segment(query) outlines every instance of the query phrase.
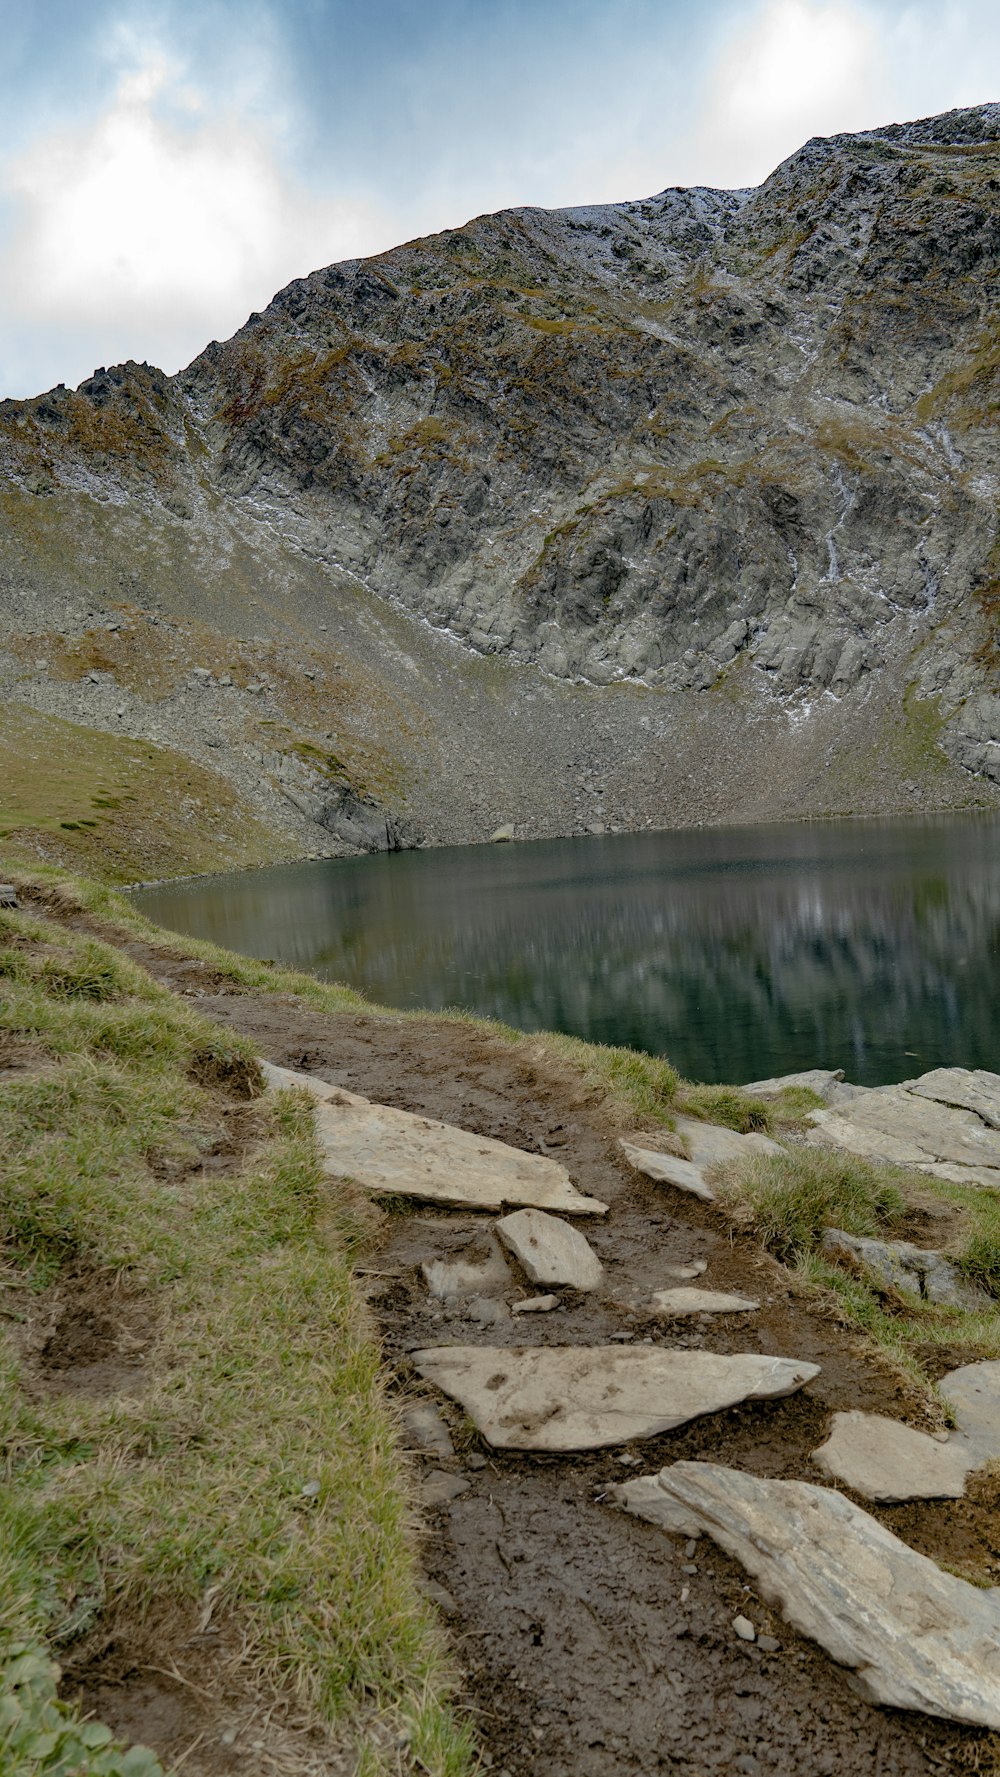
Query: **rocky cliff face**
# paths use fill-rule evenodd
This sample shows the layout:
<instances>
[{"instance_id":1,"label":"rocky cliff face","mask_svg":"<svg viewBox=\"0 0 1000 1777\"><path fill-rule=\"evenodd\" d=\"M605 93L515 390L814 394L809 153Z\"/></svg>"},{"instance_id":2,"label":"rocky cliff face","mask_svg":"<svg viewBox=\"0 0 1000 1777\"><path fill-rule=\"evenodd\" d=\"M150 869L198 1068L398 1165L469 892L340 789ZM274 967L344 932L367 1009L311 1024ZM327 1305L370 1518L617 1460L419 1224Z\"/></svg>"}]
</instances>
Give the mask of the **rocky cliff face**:
<instances>
[{"instance_id":1,"label":"rocky cliff face","mask_svg":"<svg viewBox=\"0 0 1000 1777\"><path fill-rule=\"evenodd\" d=\"M474 837L494 815L542 831L615 821L721 818L993 800L1000 773L1000 449L1000 105L808 144L754 192L668 191L645 202L554 212L508 211L370 260L335 266L291 285L225 345L214 344L177 379L131 364L35 401L0 405L9 631L31 653L31 602L78 630L115 600L138 622L153 609L235 634L258 628L295 653L337 650L342 683L308 719L291 712L297 772L321 740L379 748L394 762L369 794L438 837ZM359 786L349 758L331 805L318 781L285 782L304 818L333 832ZM293 750L276 748L263 773L279 793ZM50 708L46 674L15 693ZM358 714L358 661L378 685ZM247 752L245 720L222 754ZM479 751L486 759L470 789L466 762Z\"/></svg>"}]
</instances>

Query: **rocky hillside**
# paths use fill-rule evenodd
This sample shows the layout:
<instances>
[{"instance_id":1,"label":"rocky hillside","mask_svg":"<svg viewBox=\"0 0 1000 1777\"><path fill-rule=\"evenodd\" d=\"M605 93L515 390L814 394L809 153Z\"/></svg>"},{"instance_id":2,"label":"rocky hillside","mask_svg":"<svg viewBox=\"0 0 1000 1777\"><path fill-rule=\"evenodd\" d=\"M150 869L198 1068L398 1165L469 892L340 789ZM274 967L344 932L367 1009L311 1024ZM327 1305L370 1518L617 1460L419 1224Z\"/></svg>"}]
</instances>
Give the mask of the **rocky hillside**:
<instances>
[{"instance_id":1,"label":"rocky hillside","mask_svg":"<svg viewBox=\"0 0 1000 1777\"><path fill-rule=\"evenodd\" d=\"M0 404L0 570L6 695L45 714L171 746L227 783L288 851L476 838L508 818L523 832L995 803L1000 799L1000 469L995 430L1000 368L1000 104L808 144L753 192L667 191L648 201L562 211L514 210L298 281L174 379L133 363L31 401Z\"/></svg>"}]
</instances>

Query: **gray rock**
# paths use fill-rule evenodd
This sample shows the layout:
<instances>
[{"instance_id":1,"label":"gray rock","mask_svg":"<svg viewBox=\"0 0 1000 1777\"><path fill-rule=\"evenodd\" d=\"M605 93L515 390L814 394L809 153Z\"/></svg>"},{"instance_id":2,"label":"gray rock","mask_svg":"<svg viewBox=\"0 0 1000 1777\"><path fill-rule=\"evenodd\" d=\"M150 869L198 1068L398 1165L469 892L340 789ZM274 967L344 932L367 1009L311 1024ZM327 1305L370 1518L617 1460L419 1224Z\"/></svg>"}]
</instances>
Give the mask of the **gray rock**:
<instances>
[{"instance_id":1,"label":"gray rock","mask_svg":"<svg viewBox=\"0 0 1000 1777\"><path fill-rule=\"evenodd\" d=\"M674 1155L642 1147L625 1138L620 1138L620 1145L630 1164L643 1174L656 1182L668 1183L707 1202L715 1202L715 1194L705 1180L702 1170L690 1162Z\"/></svg>"},{"instance_id":2,"label":"gray rock","mask_svg":"<svg viewBox=\"0 0 1000 1777\"><path fill-rule=\"evenodd\" d=\"M585 1236L562 1220L541 1210L528 1208L504 1217L497 1223L497 1235L519 1261L530 1281L538 1285L565 1286L584 1292L598 1288L603 1280L604 1269Z\"/></svg>"},{"instance_id":3,"label":"gray rock","mask_svg":"<svg viewBox=\"0 0 1000 1777\"><path fill-rule=\"evenodd\" d=\"M500 826L493 831L490 836L490 841L494 843L501 843L512 842L515 837L514 825L508 823Z\"/></svg>"},{"instance_id":4,"label":"gray rock","mask_svg":"<svg viewBox=\"0 0 1000 1777\"><path fill-rule=\"evenodd\" d=\"M615 1495L629 1510L677 1534L676 1522L694 1523L748 1571L766 1601L780 1607L787 1621L851 1671L856 1688L873 1702L974 1725L1000 1729L1000 1589L984 1590L945 1572L906 1545L842 1494L806 1483L768 1480L712 1464L685 1462L615 1488Z\"/></svg>"},{"instance_id":5,"label":"gray rock","mask_svg":"<svg viewBox=\"0 0 1000 1777\"><path fill-rule=\"evenodd\" d=\"M675 1131L684 1143L695 1166L705 1170L717 1164L740 1160L755 1154L778 1154L784 1151L779 1144L761 1132L742 1134L724 1126L682 1116L675 1118Z\"/></svg>"},{"instance_id":6,"label":"gray rock","mask_svg":"<svg viewBox=\"0 0 1000 1777\"><path fill-rule=\"evenodd\" d=\"M967 1474L971 1465L967 1454L952 1441L945 1443L895 1420L854 1410L834 1414L829 1440L814 1452L812 1460L827 1473L866 1498L884 1503L916 1499L957 1498L964 1494Z\"/></svg>"},{"instance_id":7,"label":"gray rock","mask_svg":"<svg viewBox=\"0 0 1000 1777\"><path fill-rule=\"evenodd\" d=\"M506 1326L511 1316L505 1304L489 1297L477 1297L465 1303L465 1314L474 1322L483 1328Z\"/></svg>"},{"instance_id":8,"label":"gray rock","mask_svg":"<svg viewBox=\"0 0 1000 1777\"><path fill-rule=\"evenodd\" d=\"M825 1254L838 1263L861 1274L867 1274L888 1287L904 1289L930 1302L976 1309L990 1306L993 1300L965 1281L958 1269L938 1250L918 1248L910 1243L876 1240L872 1238L852 1235L841 1229L829 1228L824 1231L821 1244Z\"/></svg>"},{"instance_id":9,"label":"gray rock","mask_svg":"<svg viewBox=\"0 0 1000 1777\"><path fill-rule=\"evenodd\" d=\"M308 1091L316 1100L316 1126L327 1169L332 1176L348 1177L377 1194L399 1195L468 1208L499 1209L509 1204L525 1204L589 1215L605 1215L607 1206L576 1191L564 1167L547 1157L529 1153L452 1126L380 1105L311 1076L262 1062L265 1079L274 1091L290 1088Z\"/></svg>"},{"instance_id":10,"label":"gray rock","mask_svg":"<svg viewBox=\"0 0 1000 1777\"><path fill-rule=\"evenodd\" d=\"M448 1428L438 1408L429 1402L420 1402L406 1409L403 1415L404 1437L413 1448L441 1459L453 1456L454 1450Z\"/></svg>"},{"instance_id":11,"label":"gray rock","mask_svg":"<svg viewBox=\"0 0 1000 1777\"><path fill-rule=\"evenodd\" d=\"M939 1393L952 1409L957 1427L950 1440L950 1444L963 1451L969 1460L970 1466L977 1468L1000 1457L1000 1360L987 1360L959 1367L945 1376L938 1384Z\"/></svg>"},{"instance_id":12,"label":"gray rock","mask_svg":"<svg viewBox=\"0 0 1000 1777\"><path fill-rule=\"evenodd\" d=\"M931 1071L909 1084L908 1089L915 1094L926 1097L947 1106L971 1111L992 1129L1000 1129L1000 1075L982 1070L967 1070L959 1068L940 1068Z\"/></svg>"},{"instance_id":13,"label":"gray rock","mask_svg":"<svg viewBox=\"0 0 1000 1777\"><path fill-rule=\"evenodd\" d=\"M697 1314L715 1314L747 1312L759 1309L759 1301L737 1295L699 1289L679 1287L655 1292L652 1298L652 1305L656 1313L666 1317L685 1317Z\"/></svg>"},{"instance_id":14,"label":"gray rock","mask_svg":"<svg viewBox=\"0 0 1000 1777\"><path fill-rule=\"evenodd\" d=\"M844 1081L844 1069L833 1070L816 1068L750 1082L742 1086L742 1090L750 1096L766 1097L779 1096L786 1088L805 1088L830 1103L834 1087Z\"/></svg>"},{"instance_id":15,"label":"gray rock","mask_svg":"<svg viewBox=\"0 0 1000 1777\"><path fill-rule=\"evenodd\" d=\"M425 1261L419 1267L431 1294L441 1300L450 1300L501 1293L510 1287L512 1281L510 1272L494 1235L492 1230L475 1236L460 1257Z\"/></svg>"},{"instance_id":16,"label":"gray rock","mask_svg":"<svg viewBox=\"0 0 1000 1777\"><path fill-rule=\"evenodd\" d=\"M812 1113L809 1140L838 1147L863 1157L914 1168L952 1182L1000 1189L1000 1129L976 1110L955 1105L954 1098L963 1094L988 1112L1000 1093L1000 1077L979 1070L973 1075L959 1069L943 1069L902 1085L869 1090L849 1103Z\"/></svg>"},{"instance_id":17,"label":"gray rock","mask_svg":"<svg viewBox=\"0 0 1000 1777\"><path fill-rule=\"evenodd\" d=\"M732 1626L735 1633L742 1640L753 1643L756 1639L756 1631L752 1623L744 1615L738 1615L733 1621Z\"/></svg>"},{"instance_id":18,"label":"gray rock","mask_svg":"<svg viewBox=\"0 0 1000 1777\"><path fill-rule=\"evenodd\" d=\"M483 1435L497 1448L559 1451L599 1448L664 1431L707 1413L721 1411L742 1401L781 1397L797 1390L819 1373L818 1366L776 1357L745 1354L722 1356L702 1351L669 1351L653 1346L605 1346L591 1347L510 1348L442 1347L417 1351L412 1358L418 1374L461 1403Z\"/></svg>"},{"instance_id":19,"label":"gray rock","mask_svg":"<svg viewBox=\"0 0 1000 1777\"><path fill-rule=\"evenodd\" d=\"M430 1508L446 1504L469 1489L469 1482L461 1476L439 1470L432 1470L422 1479L419 1489L420 1499L424 1506Z\"/></svg>"},{"instance_id":20,"label":"gray rock","mask_svg":"<svg viewBox=\"0 0 1000 1777\"><path fill-rule=\"evenodd\" d=\"M553 1294L546 1294L523 1299L512 1304L510 1312L514 1315L529 1313L545 1313L550 1312L559 1306L559 1298Z\"/></svg>"}]
</instances>

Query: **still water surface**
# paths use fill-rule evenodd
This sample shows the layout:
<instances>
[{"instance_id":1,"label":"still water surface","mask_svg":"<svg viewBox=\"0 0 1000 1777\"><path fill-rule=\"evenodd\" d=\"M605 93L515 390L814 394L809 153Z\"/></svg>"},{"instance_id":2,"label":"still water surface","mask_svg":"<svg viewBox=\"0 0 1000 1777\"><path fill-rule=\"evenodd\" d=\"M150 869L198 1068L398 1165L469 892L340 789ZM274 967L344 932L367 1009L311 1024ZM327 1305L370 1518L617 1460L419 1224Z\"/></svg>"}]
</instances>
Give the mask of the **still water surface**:
<instances>
[{"instance_id":1,"label":"still water surface","mask_svg":"<svg viewBox=\"0 0 1000 1777\"><path fill-rule=\"evenodd\" d=\"M356 986L378 1001L402 1007L463 1007L529 1030L550 1028L666 1054L688 1078L741 1081L812 1066L840 1066L862 1085L896 1081L943 1063L1000 1070L1000 820L974 816L891 822L823 823L659 833L445 849L277 867L139 891L134 898L148 916L167 927Z\"/></svg>"}]
</instances>

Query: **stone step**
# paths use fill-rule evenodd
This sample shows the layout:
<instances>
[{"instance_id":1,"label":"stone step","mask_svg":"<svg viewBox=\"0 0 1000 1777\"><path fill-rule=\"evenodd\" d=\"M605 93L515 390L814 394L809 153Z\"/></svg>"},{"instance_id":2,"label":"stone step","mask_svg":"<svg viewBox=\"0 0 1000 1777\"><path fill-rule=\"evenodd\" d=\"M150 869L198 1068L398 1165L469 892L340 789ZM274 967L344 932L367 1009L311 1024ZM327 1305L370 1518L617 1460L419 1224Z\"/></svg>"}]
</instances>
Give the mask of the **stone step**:
<instances>
[{"instance_id":1,"label":"stone step","mask_svg":"<svg viewBox=\"0 0 1000 1777\"><path fill-rule=\"evenodd\" d=\"M605 1215L608 1205L576 1191L565 1168L555 1161L438 1121L380 1105L309 1075L262 1063L265 1078L272 1089L300 1088L316 1099L316 1127L328 1171L335 1177L348 1177L376 1194L397 1195L469 1209L498 1210L510 1205L528 1205L580 1215Z\"/></svg>"},{"instance_id":2,"label":"stone step","mask_svg":"<svg viewBox=\"0 0 1000 1777\"><path fill-rule=\"evenodd\" d=\"M509 1347L451 1346L418 1350L411 1359L419 1375L459 1402L488 1441L499 1449L568 1451L600 1448L666 1431L704 1414L720 1412L743 1401L776 1398L795 1392L820 1373L818 1366L785 1358L752 1354L726 1355L649 1346L604 1345L592 1347Z\"/></svg>"}]
</instances>

